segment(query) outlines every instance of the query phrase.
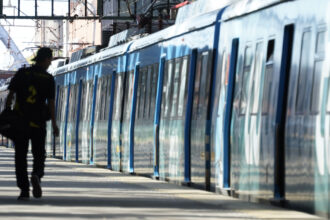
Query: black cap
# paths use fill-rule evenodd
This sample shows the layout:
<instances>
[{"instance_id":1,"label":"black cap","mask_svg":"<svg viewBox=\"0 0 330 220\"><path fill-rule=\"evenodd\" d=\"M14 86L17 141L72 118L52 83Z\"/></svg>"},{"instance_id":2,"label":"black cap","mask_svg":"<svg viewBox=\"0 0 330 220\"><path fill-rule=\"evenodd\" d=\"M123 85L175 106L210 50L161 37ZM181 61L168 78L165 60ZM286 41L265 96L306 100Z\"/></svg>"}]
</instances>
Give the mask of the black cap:
<instances>
[{"instance_id":1,"label":"black cap","mask_svg":"<svg viewBox=\"0 0 330 220\"><path fill-rule=\"evenodd\" d=\"M37 55L31 60L38 62L38 61L42 61L47 58L52 58L52 50L50 48L46 47L44 47L40 48L37 52Z\"/></svg>"}]
</instances>

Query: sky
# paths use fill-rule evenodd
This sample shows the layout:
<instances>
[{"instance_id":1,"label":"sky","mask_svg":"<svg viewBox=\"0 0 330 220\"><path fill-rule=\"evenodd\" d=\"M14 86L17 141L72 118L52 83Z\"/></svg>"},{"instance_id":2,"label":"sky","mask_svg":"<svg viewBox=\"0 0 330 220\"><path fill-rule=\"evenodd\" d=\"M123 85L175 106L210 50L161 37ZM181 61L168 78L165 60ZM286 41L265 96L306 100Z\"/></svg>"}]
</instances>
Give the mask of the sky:
<instances>
[{"instance_id":1,"label":"sky","mask_svg":"<svg viewBox=\"0 0 330 220\"><path fill-rule=\"evenodd\" d=\"M0 24L5 28L12 39L23 54L26 57L32 56L36 50L35 43L37 40L35 37L35 32L36 20L16 19L0 19ZM11 57L10 52L0 40L0 70L6 70L13 63L14 59ZM3 13L7 15L17 15L17 0L3 0ZM25 14L29 16L34 16L35 11L34 6L34 0L21 0L21 15ZM38 15L44 16L51 15L51 0L38 0ZM63 15L67 12L62 8L66 9L67 2L61 0L55 1L54 14L57 15Z\"/></svg>"}]
</instances>

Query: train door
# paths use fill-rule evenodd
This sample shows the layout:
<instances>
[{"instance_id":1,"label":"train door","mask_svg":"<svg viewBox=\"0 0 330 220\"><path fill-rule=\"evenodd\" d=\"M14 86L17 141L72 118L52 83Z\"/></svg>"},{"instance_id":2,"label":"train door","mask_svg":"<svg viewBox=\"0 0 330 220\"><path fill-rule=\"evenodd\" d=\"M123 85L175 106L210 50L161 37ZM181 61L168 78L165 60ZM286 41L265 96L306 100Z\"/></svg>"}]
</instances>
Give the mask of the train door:
<instances>
[{"instance_id":1,"label":"train door","mask_svg":"<svg viewBox=\"0 0 330 220\"><path fill-rule=\"evenodd\" d=\"M244 65L244 78L246 73L245 68L250 69L250 81L248 87L246 83L243 83L244 86L242 87L245 94L249 94L249 98L242 96L247 100L245 110L245 114L246 122L248 122L244 124L244 138L245 158L247 165L249 175L248 180L248 187L251 191L255 191L259 190L259 176L261 171L260 167L261 135L261 122L260 124L261 117L260 110L260 106L262 87L262 83L261 83L264 61L264 50L263 41L257 41L255 48L254 58L249 60L249 64L247 65ZM247 68L250 64L251 68ZM252 53L252 50L249 52Z\"/></svg>"},{"instance_id":2,"label":"train door","mask_svg":"<svg viewBox=\"0 0 330 220\"><path fill-rule=\"evenodd\" d=\"M77 150L76 160L78 157L78 161L81 162L83 158L84 153L83 152L83 129L85 122L85 110L87 106L86 97L87 99L87 83L85 80L81 79L80 81L81 85L81 90L79 108L79 122L77 125L77 135L78 133L77 140L78 138L77 142L78 152Z\"/></svg>"},{"instance_id":3,"label":"train door","mask_svg":"<svg viewBox=\"0 0 330 220\"><path fill-rule=\"evenodd\" d=\"M61 86L59 90L58 97L59 98L58 102L59 102L57 111L57 115L56 120L57 120L57 124L59 127L59 137L56 137L55 146L55 157L61 157L61 159L64 155L64 149L63 151L64 146L65 126L65 124L66 110L69 87L67 86Z\"/></svg>"},{"instance_id":4,"label":"train door","mask_svg":"<svg viewBox=\"0 0 330 220\"><path fill-rule=\"evenodd\" d=\"M121 149L120 148L121 154L121 167L123 171L129 172L130 170L130 155L131 157L130 150L131 150L130 145L130 132L131 112L133 95L134 77L134 70L132 70L128 72L127 71L125 79L123 107L121 132L122 136Z\"/></svg>"},{"instance_id":5,"label":"train door","mask_svg":"<svg viewBox=\"0 0 330 220\"><path fill-rule=\"evenodd\" d=\"M66 130L66 139L65 143L66 153L66 160L70 161L75 159L76 152L74 151L76 150L75 146L76 132L75 134L76 124L76 120L77 104L78 86L77 84L73 84L70 89L68 115L66 125L67 123Z\"/></svg>"},{"instance_id":6,"label":"train door","mask_svg":"<svg viewBox=\"0 0 330 220\"><path fill-rule=\"evenodd\" d=\"M137 94L137 90L139 82L140 65L138 62L135 66L134 75L134 77L129 87L130 102L128 99L128 102L132 104L126 107L130 107L130 114L129 133L129 171L130 173L134 173L134 134L135 120L136 110ZM145 85L143 86L144 90L144 95L145 93L146 95L148 86L147 85L147 77L145 73L143 77L143 82ZM148 101L144 96L143 99L145 103L144 105L145 109Z\"/></svg>"},{"instance_id":7,"label":"train door","mask_svg":"<svg viewBox=\"0 0 330 220\"><path fill-rule=\"evenodd\" d=\"M177 169L172 168L172 170L169 169L170 159L170 144L171 146L170 140L171 140L169 132L170 120L169 115L170 117L170 107L172 83L173 80L172 76L173 71L173 60L166 60L164 67L163 80L162 95L160 115L159 132L159 174L160 178L164 179L168 179L176 176ZM172 154L176 154L176 150Z\"/></svg>"},{"instance_id":8,"label":"train door","mask_svg":"<svg viewBox=\"0 0 330 220\"><path fill-rule=\"evenodd\" d=\"M83 104L81 110L82 118L79 129L80 129L81 139L81 158L82 162L88 164L90 161L90 142L91 116L93 96L94 86L93 79L91 79L86 82L84 90L84 95L82 99Z\"/></svg>"},{"instance_id":9,"label":"train door","mask_svg":"<svg viewBox=\"0 0 330 220\"><path fill-rule=\"evenodd\" d=\"M94 78L94 86L92 90L93 92L92 99L92 103L91 110L89 134L89 148L90 154L89 162L90 164L94 164L95 151L94 146L94 131L95 115L95 111L97 95L98 81L98 75L95 75Z\"/></svg>"},{"instance_id":10,"label":"train door","mask_svg":"<svg viewBox=\"0 0 330 220\"><path fill-rule=\"evenodd\" d=\"M109 102L111 79L111 75L107 75L99 78L97 91L96 95L95 114L95 118L93 134L94 161L95 164L102 165L106 165L107 157L107 138L106 140L108 127Z\"/></svg>"},{"instance_id":11,"label":"train door","mask_svg":"<svg viewBox=\"0 0 330 220\"><path fill-rule=\"evenodd\" d=\"M160 59L160 63L158 71L157 90L156 101L155 105L154 126L154 177L159 178L159 133L160 125L161 107L163 91L163 79L165 67L165 62L166 54L162 55Z\"/></svg>"},{"instance_id":12,"label":"train door","mask_svg":"<svg viewBox=\"0 0 330 220\"><path fill-rule=\"evenodd\" d=\"M158 87L158 99L160 91L162 88L161 101L161 108L159 118L159 143L159 147L156 151L156 160L158 160L157 153L159 156L159 174L161 178L178 182L182 182L186 177L188 168L190 163L186 159L190 160L190 156L185 156L185 146L190 137L186 135L185 127L187 127L185 123L191 120L186 120L185 112L189 104L185 105L187 98L187 84L189 56L180 56L182 57L177 57L164 62L164 67L163 78L160 73L159 82L162 80L163 87ZM159 105L160 104L157 99L157 110L156 115L158 115ZM161 62L161 69L163 65L163 59Z\"/></svg>"},{"instance_id":13,"label":"train door","mask_svg":"<svg viewBox=\"0 0 330 220\"><path fill-rule=\"evenodd\" d=\"M213 62L213 50L207 50L209 51L204 51L197 54L196 66L194 81L193 100L192 104L191 127L190 141L191 163L190 161L191 169L191 182L202 187L209 189L210 173L209 175L210 168L208 164L210 160L210 154L206 150L206 145L210 143L206 135L207 117L209 105L211 88L212 60Z\"/></svg>"},{"instance_id":14,"label":"train door","mask_svg":"<svg viewBox=\"0 0 330 220\"><path fill-rule=\"evenodd\" d=\"M231 161L230 154L231 156L230 143L230 133L231 121L234 97L235 85L235 77L238 57L239 39L235 38L232 41L230 57L229 66L228 76L223 76L223 84L222 86L223 90L221 96L223 96L223 101L218 103L223 106L219 106L219 110L224 109L223 140L223 167L219 169L223 171L223 177L222 188L230 188L230 175ZM227 75L227 70L226 73Z\"/></svg>"},{"instance_id":15,"label":"train door","mask_svg":"<svg viewBox=\"0 0 330 220\"><path fill-rule=\"evenodd\" d=\"M112 113L111 134L111 167L113 170L120 171L121 169L121 148L120 150L121 142L121 133L120 129L122 110L122 103L124 88L123 89L124 81L124 73L112 73L116 76L112 76L114 77L114 93L113 108Z\"/></svg>"},{"instance_id":16,"label":"train door","mask_svg":"<svg viewBox=\"0 0 330 220\"><path fill-rule=\"evenodd\" d=\"M322 213L329 213L329 187L330 165L330 117L330 100L329 87L330 89L329 80L329 66L326 66L326 40L327 32L326 27L322 25L317 29L315 45L313 77L313 81L310 106L312 115L314 114L316 126L315 127L315 138L314 142L315 148L315 160L316 162L314 172L313 170L315 180L314 181L314 200L315 200L314 204L318 211Z\"/></svg>"},{"instance_id":17,"label":"train door","mask_svg":"<svg viewBox=\"0 0 330 220\"><path fill-rule=\"evenodd\" d=\"M225 125L225 115L227 111L229 111L228 116L229 118L231 114L230 112L232 107L232 100L234 88L234 82L232 78L230 82L229 79L230 74L234 74L236 70L236 66L238 49L238 39L234 39L229 47L232 47L230 52L227 48L223 48L221 52L221 56L218 62L221 67L221 71L219 81L216 88L217 95L215 107L216 111L216 117L214 121L214 129L212 137L212 145L213 147L212 152L214 152L214 171L213 175L215 179L214 182L217 190L224 188L224 184L228 189L229 185L229 146L227 144L225 150L224 134L225 130L230 128L229 121L227 120ZM227 98L227 94L231 96L228 102ZM224 170L227 175L225 179L224 175ZM226 103L230 103L228 106ZM227 136L227 140L230 138ZM225 143L229 144L228 142Z\"/></svg>"},{"instance_id":18,"label":"train door","mask_svg":"<svg viewBox=\"0 0 330 220\"><path fill-rule=\"evenodd\" d=\"M63 132L64 139L62 143L61 141L61 147L63 144L63 160L67 160L67 131L68 117L70 102L71 90L71 83L69 83L67 90L65 109L64 129L64 134Z\"/></svg>"},{"instance_id":19,"label":"train door","mask_svg":"<svg viewBox=\"0 0 330 220\"><path fill-rule=\"evenodd\" d=\"M112 123L114 108L115 89L116 79L116 70L113 70L112 74L109 77L110 82L111 80L110 87L110 94L109 107L109 111L106 111L107 114L108 112L108 130L107 135L108 139L107 146L107 167L108 169L112 169L112 145L113 147L111 140L112 127Z\"/></svg>"},{"instance_id":20,"label":"train door","mask_svg":"<svg viewBox=\"0 0 330 220\"><path fill-rule=\"evenodd\" d=\"M293 40L294 30L294 24L289 25L285 26L282 53L280 72L280 81L279 79L277 106L275 120L275 139L275 165L274 163L275 171L274 196L275 199L284 199L285 195L284 184L285 186L285 164L284 166L285 160L284 156L285 146L285 128L287 109L288 93L290 73L291 62L292 56Z\"/></svg>"},{"instance_id":21,"label":"train door","mask_svg":"<svg viewBox=\"0 0 330 220\"><path fill-rule=\"evenodd\" d=\"M79 157L81 154L80 152L79 154L81 148L79 146L79 127L81 116L81 107L82 101L81 103L82 97L81 99L83 91L84 83L82 79L80 79L79 82L78 92L78 96L76 101L77 106L77 110L75 120L76 120L75 131L75 162L79 162Z\"/></svg>"},{"instance_id":22,"label":"train door","mask_svg":"<svg viewBox=\"0 0 330 220\"><path fill-rule=\"evenodd\" d=\"M152 175L154 171L153 166L154 151L153 146L153 129L154 119L153 121L155 107L156 93L157 82L158 74L158 64L153 64L147 66L141 67L139 73L139 79L138 87L136 93L136 110L134 128L134 171L146 175ZM145 79L145 82L142 82L142 79Z\"/></svg>"}]
</instances>

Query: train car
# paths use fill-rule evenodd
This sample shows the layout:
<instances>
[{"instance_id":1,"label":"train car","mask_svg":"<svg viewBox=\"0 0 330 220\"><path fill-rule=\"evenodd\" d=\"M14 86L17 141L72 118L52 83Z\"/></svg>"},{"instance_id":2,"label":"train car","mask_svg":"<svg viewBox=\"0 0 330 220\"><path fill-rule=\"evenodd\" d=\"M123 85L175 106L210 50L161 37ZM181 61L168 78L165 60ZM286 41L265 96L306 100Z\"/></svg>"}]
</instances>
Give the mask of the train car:
<instances>
[{"instance_id":1,"label":"train car","mask_svg":"<svg viewBox=\"0 0 330 220\"><path fill-rule=\"evenodd\" d=\"M51 129L48 129L47 138L47 145L48 153L56 157L60 157L66 160L79 161L88 164L93 164L96 162L104 166L108 165L108 138L108 124L110 101L110 92L112 88L112 79L123 78L126 66L126 60L125 56L120 56L126 53L128 45L123 45L112 49L101 52L95 55L57 69L54 73L56 75L55 79L57 87L56 106L57 122L60 129L60 135L56 140L52 140L52 136ZM122 93L123 88L121 85L118 90ZM115 123L113 119L111 122Z\"/></svg>"},{"instance_id":2,"label":"train car","mask_svg":"<svg viewBox=\"0 0 330 220\"><path fill-rule=\"evenodd\" d=\"M316 4L308 0L285 1L281 0L242 0L228 5L214 1L199 1L180 9L176 24L155 34L118 46L106 49L96 54L60 68L56 71L57 95L56 99L57 119L61 132L60 137L54 141L48 131L48 152L67 160L81 161L87 164L105 166L114 170L157 177L162 179L241 197L277 201L289 207L305 210L329 217L329 158L330 103L329 98L329 69L327 59L329 49L327 42L329 38L327 13L330 6L327 0L319 0Z\"/></svg>"},{"instance_id":3,"label":"train car","mask_svg":"<svg viewBox=\"0 0 330 220\"><path fill-rule=\"evenodd\" d=\"M147 37L135 41L129 49L129 66L128 70L131 77L127 81L127 96L125 100L122 141L124 170L144 174L153 174L159 178L181 183L195 184L203 188L209 185L210 178L205 176L207 171L206 167L207 160L205 143L208 105L210 94L210 81L213 69L215 21L220 11L215 11L200 17L198 21L185 21L167 29ZM192 93L195 93L195 101L192 100ZM192 121L188 118L193 117ZM195 83L195 91L193 89Z\"/></svg>"},{"instance_id":4,"label":"train car","mask_svg":"<svg viewBox=\"0 0 330 220\"><path fill-rule=\"evenodd\" d=\"M328 53L328 23L329 1L321 1L314 2L301 0L303 1L242 1L227 7L222 19L219 50L217 92L217 101L214 118L214 130L213 147L220 162L218 167L220 178L217 184L219 189L229 187L232 193L242 196L284 201L288 206L329 216L329 157L327 113L328 99L328 64L326 60Z\"/></svg>"},{"instance_id":5,"label":"train car","mask_svg":"<svg viewBox=\"0 0 330 220\"><path fill-rule=\"evenodd\" d=\"M159 68L159 58L161 55L161 42L160 38L166 36L166 32L162 31L158 33L133 42L128 51L127 68L125 83L124 101L122 110L121 145L122 158L121 159L121 170L132 173L138 173L151 176L154 174L154 158L153 133L154 113L156 101L156 96Z\"/></svg>"}]
</instances>

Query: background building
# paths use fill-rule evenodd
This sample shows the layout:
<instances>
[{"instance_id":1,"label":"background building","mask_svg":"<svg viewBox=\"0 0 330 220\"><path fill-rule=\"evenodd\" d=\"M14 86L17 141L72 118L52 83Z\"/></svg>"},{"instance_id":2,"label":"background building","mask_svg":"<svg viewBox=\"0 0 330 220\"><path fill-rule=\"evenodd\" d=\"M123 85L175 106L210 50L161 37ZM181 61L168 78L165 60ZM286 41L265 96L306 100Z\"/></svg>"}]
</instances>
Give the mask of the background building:
<instances>
[{"instance_id":1,"label":"background building","mask_svg":"<svg viewBox=\"0 0 330 220\"><path fill-rule=\"evenodd\" d=\"M36 20L36 27L35 35L36 43L35 47L48 46L54 49L55 56L69 58L75 52L87 47L98 45L102 47L108 46L110 37L121 32L125 31L131 36L139 34L149 34L160 30L174 24L176 10L179 7L189 3L189 1L177 0L95 0L82 1L76 0L70 2L70 19L64 20ZM80 19L78 18L88 17L93 19Z\"/></svg>"}]
</instances>

